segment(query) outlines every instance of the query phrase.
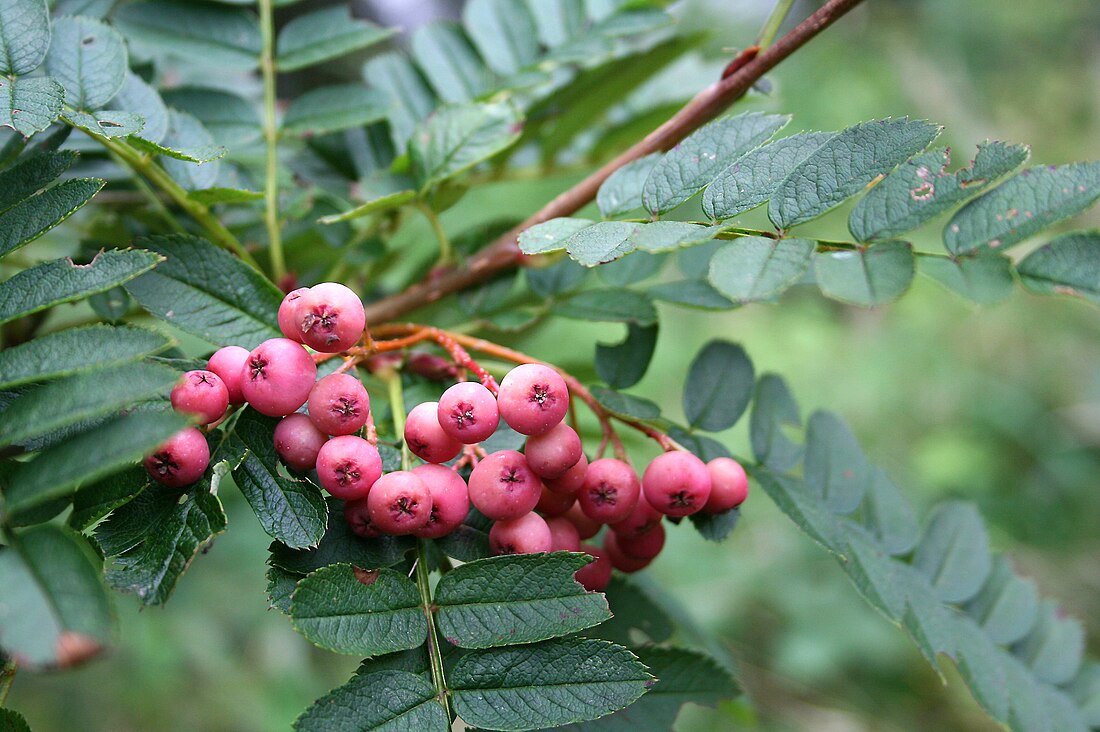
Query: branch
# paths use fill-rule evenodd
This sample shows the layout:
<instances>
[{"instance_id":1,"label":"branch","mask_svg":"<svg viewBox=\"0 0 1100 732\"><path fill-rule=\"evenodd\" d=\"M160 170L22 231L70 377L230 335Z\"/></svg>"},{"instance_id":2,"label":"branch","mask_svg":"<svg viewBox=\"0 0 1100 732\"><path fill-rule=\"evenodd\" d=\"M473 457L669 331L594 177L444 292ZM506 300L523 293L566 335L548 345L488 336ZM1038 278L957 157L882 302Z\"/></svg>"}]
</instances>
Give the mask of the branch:
<instances>
[{"instance_id":1,"label":"branch","mask_svg":"<svg viewBox=\"0 0 1100 732\"><path fill-rule=\"evenodd\" d=\"M503 270L519 266L525 256L520 252L517 241L519 233L532 226L554 218L571 215L594 199L602 183L619 168L650 153L669 150L697 129L718 116L743 95L771 69L858 4L862 0L829 0L826 4L771 46L728 76L704 89L675 115L639 142L571 188L552 200L536 213L470 258L464 266L413 285L404 291L366 305L367 323L380 323L395 319L405 313L486 280Z\"/></svg>"}]
</instances>

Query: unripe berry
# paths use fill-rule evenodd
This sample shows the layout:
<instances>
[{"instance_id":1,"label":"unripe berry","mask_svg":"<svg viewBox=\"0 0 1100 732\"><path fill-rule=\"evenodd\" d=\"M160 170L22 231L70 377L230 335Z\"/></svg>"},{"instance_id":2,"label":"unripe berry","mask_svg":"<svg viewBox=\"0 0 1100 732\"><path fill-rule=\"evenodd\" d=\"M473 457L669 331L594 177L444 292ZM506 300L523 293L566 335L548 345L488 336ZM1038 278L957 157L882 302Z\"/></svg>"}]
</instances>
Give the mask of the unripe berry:
<instances>
[{"instance_id":1,"label":"unripe berry","mask_svg":"<svg viewBox=\"0 0 1100 732\"><path fill-rule=\"evenodd\" d=\"M363 427L367 421L370 411L370 400L365 388L358 378L345 373L335 373L324 377L317 381L310 391L307 403L309 417L322 432L336 436L353 434Z\"/></svg>"},{"instance_id":2,"label":"unripe berry","mask_svg":"<svg viewBox=\"0 0 1100 732\"><path fill-rule=\"evenodd\" d=\"M316 366L312 358L302 345L288 339L277 338L265 341L249 354L242 376L242 394L251 406L261 413L270 416L283 416L293 413L305 403L316 379Z\"/></svg>"},{"instance_id":3,"label":"unripe berry","mask_svg":"<svg viewBox=\"0 0 1100 732\"><path fill-rule=\"evenodd\" d=\"M438 539L452 532L462 524L468 515L470 504L466 482L456 472L445 466L434 464L425 464L412 469L412 473L422 480L429 491L432 503L428 522L421 528L412 533L419 538Z\"/></svg>"},{"instance_id":4,"label":"unripe berry","mask_svg":"<svg viewBox=\"0 0 1100 732\"><path fill-rule=\"evenodd\" d=\"M472 503L488 518L498 521L512 520L532 511L538 503L542 489L541 481L528 467L522 453L506 450L493 453L480 460L469 477L469 496Z\"/></svg>"},{"instance_id":5,"label":"unripe berry","mask_svg":"<svg viewBox=\"0 0 1100 732\"><path fill-rule=\"evenodd\" d=\"M558 478L550 479L544 479L544 483L548 489L557 493L574 494L582 487L589 465L587 457L583 453L578 461Z\"/></svg>"},{"instance_id":6,"label":"unripe berry","mask_svg":"<svg viewBox=\"0 0 1100 732\"><path fill-rule=\"evenodd\" d=\"M303 295L298 306L297 313L302 342L319 352L334 353L346 350L357 343L361 337L365 326L365 313L361 300L352 290L339 283L328 282L316 285Z\"/></svg>"},{"instance_id":7,"label":"unripe berry","mask_svg":"<svg viewBox=\"0 0 1100 732\"><path fill-rule=\"evenodd\" d=\"M711 479L711 492L703 510L708 513L720 513L739 506L746 500L749 490L748 478L744 469L737 461L730 458L720 457L709 461L706 466Z\"/></svg>"},{"instance_id":8,"label":"unripe berry","mask_svg":"<svg viewBox=\"0 0 1100 732\"><path fill-rule=\"evenodd\" d=\"M610 581L613 567L607 553L595 545L583 544L579 549L596 559L575 573L575 579L589 591L596 592L604 590Z\"/></svg>"},{"instance_id":9,"label":"unripe berry","mask_svg":"<svg viewBox=\"0 0 1100 732\"><path fill-rule=\"evenodd\" d=\"M660 525L663 515L651 506L643 495L638 501L636 506L629 516L622 520L610 525L610 529L624 539L640 536L649 532Z\"/></svg>"},{"instance_id":10,"label":"unripe berry","mask_svg":"<svg viewBox=\"0 0 1100 732\"><path fill-rule=\"evenodd\" d=\"M440 398L437 409L438 421L444 431L454 439L464 444L473 444L483 441L494 433L499 423L498 405L491 392L484 386L476 382L460 382L448 388Z\"/></svg>"},{"instance_id":11,"label":"unripe berry","mask_svg":"<svg viewBox=\"0 0 1100 732\"><path fill-rule=\"evenodd\" d=\"M438 402L424 402L416 406L409 412L404 429L404 440L411 451L420 458L429 463L443 463L455 458L464 446L444 431L438 420Z\"/></svg>"},{"instance_id":12,"label":"unripe berry","mask_svg":"<svg viewBox=\"0 0 1100 732\"><path fill-rule=\"evenodd\" d=\"M535 513L528 513L515 519L504 521L497 521L491 528L489 534L490 546L494 554L524 554L550 551L552 546L552 535L546 521Z\"/></svg>"},{"instance_id":13,"label":"unripe berry","mask_svg":"<svg viewBox=\"0 0 1100 732\"><path fill-rule=\"evenodd\" d=\"M209 463L210 457L209 447L204 436L197 428L189 427L176 433L144 460L144 465L147 471L154 480L171 487L180 487L190 485L202 477Z\"/></svg>"},{"instance_id":14,"label":"unripe berry","mask_svg":"<svg viewBox=\"0 0 1100 732\"><path fill-rule=\"evenodd\" d=\"M686 516L702 510L708 500L711 489L711 478L705 464L692 453L680 450L663 453L653 460L645 470L642 483L646 499L658 511L669 516Z\"/></svg>"},{"instance_id":15,"label":"unripe berry","mask_svg":"<svg viewBox=\"0 0 1100 732\"><path fill-rule=\"evenodd\" d=\"M170 397L173 408L178 412L197 416L201 424L211 424L222 418L228 406L229 400L228 390L220 378L214 372L202 370L187 371L171 391Z\"/></svg>"},{"instance_id":16,"label":"unripe berry","mask_svg":"<svg viewBox=\"0 0 1100 732\"><path fill-rule=\"evenodd\" d=\"M581 539L575 526L566 518L562 516L545 519L551 534L551 551L569 551L576 552L581 550Z\"/></svg>"},{"instance_id":17,"label":"unripe berry","mask_svg":"<svg viewBox=\"0 0 1100 732\"><path fill-rule=\"evenodd\" d=\"M370 522L368 502L366 498L348 501L344 505L344 517L351 531L362 538L376 538L382 535Z\"/></svg>"},{"instance_id":18,"label":"unripe berry","mask_svg":"<svg viewBox=\"0 0 1100 732\"><path fill-rule=\"evenodd\" d=\"M309 291L309 287L300 287L288 293L283 299L278 310L278 326L285 337L296 342L302 343L301 321L299 310L303 296Z\"/></svg>"},{"instance_id":19,"label":"unripe berry","mask_svg":"<svg viewBox=\"0 0 1100 732\"><path fill-rule=\"evenodd\" d=\"M583 455L581 441L574 429L562 422L556 425L543 434L530 437L526 440L525 453L529 466L539 476L550 479L559 478L570 468L576 464Z\"/></svg>"},{"instance_id":20,"label":"unripe berry","mask_svg":"<svg viewBox=\"0 0 1100 732\"><path fill-rule=\"evenodd\" d=\"M540 364L523 364L511 370L501 381L497 399L501 418L516 431L526 435L537 435L545 433L562 421L568 409L569 395L565 381L553 368Z\"/></svg>"},{"instance_id":21,"label":"unripe berry","mask_svg":"<svg viewBox=\"0 0 1100 732\"><path fill-rule=\"evenodd\" d=\"M639 559L625 553L619 545L618 535L613 532L608 532L604 535L603 546L611 564L614 568L626 573L636 572L648 566L653 561L649 559Z\"/></svg>"},{"instance_id":22,"label":"unripe berry","mask_svg":"<svg viewBox=\"0 0 1100 732\"><path fill-rule=\"evenodd\" d=\"M535 509L545 517L561 516L573 506L576 500L575 496L570 494L562 494L549 491L544 486L542 490L538 504Z\"/></svg>"},{"instance_id":23,"label":"unripe berry","mask_svg":"<svg viewBox=\"0 0 1100 732\"><path fill-rule=\"evenodd\" d=\"M394 535L405 535L425 526L429 520L432 508L432 498L428 488L421 479L409 471L396 471L382 476L374 483L367 497L371 525L382 533Z\"/></svg>"},{"instance_id":24,"label":"unripe berry","mask_svg":"<svg viewBox=\"0 0 1100 732\"><path fill-rule=\"evenodd\" d=\"M345 500L353 500L365 497L382 474L382 461L377 449L367 441L356 436L340 436L325 442L318 454L316 464L319 481L322 487L335 497Z\"/></svg>"},{"instance_id":25,"label":"unripe berry","mask_svg":"<svg viewBox=\"0 0 1100 732\"><path fill-rule=\"evenodd\" d=\"M589 465L583 485L578 494L578 502L586 516L602 523L614 523L628 517L637 505L641 489L637 476L632 468L623 461L610 458L604 458L593 462Z\"/></svg>"},{"instance_id":26,"label":"unripe berry","mask_svg":"<svg viewBox=\"0 0 1100 732\"><path fill-rule=\"evenodd\" d=\"M249 351L239 346L226 346L215 352L208 361L207 369L219 376L227 389L230 404L241 404L245 401L242 391L242 384L244 368L249 356Z\"/></svg>"},{"instance_id":27,"label":"unripe berry","mask_svg":"<svg viewBox=\"0 0 1100 732\"><path fill-rule=\"evenodd\" d=\"M306 414L294 413L283 418L276 426L274 432L274 446L284 463L295 470L302 471L309 470L315 467L319 451L328 439L313 423Z\"/></svg>"},{"instance_id":28,"label":"unripe berry","mask_svg":"<svg viewBox=\"0 0 1100 732\"><path fill-rule=\"evenodd\" d=\"M584 514L579 503L575 503L562 517L567 519L577 528L579 536L582 540L592 539L599 531L602 525L599 521L593 520Z\"/></svg>"},{"instance_id":29,"label":"unripe berry","mask_svg":"<svg viewBox=\"0 0 1100 732\"><path fill-rule=\"evenodd\" d=\"M650 561L656 557L664 547L666 535L665 529L662 524L657 524L654 528L643 534L632 536L616 533L616 542L620 550L628 556L639 560Z\"/></svg>"}]
</instances>

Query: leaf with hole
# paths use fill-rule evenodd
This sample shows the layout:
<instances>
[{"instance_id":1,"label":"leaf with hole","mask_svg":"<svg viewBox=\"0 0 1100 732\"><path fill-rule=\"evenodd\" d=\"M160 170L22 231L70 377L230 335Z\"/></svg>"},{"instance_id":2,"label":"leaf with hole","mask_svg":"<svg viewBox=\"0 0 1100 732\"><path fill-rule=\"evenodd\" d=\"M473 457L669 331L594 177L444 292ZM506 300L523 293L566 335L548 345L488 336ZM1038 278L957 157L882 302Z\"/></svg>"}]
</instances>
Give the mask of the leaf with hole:
<instances>
[{"instance_id":1,"label":"leaf with hole","mask_svg":"<svg viewBox=\"0 0 1100 732\"><path fill-rule=\"evenodd\" d=\"M0 77L0 127L9 127L26 137L47 129L61 114L64 101L64 89L59 82L51 77L11 78Z\"/></svg>"},{"instance_id":2,"label":"leaf with hole","mask_svg":"<svg viewBox=\"0 0 1100 732\"><path fill-rule=\"evenodd\" d=\"M82 131L108 138L123 137L140 133L144 126L144 120L139 114L114 110L100 110L91 113L76 111L62 113L62 119L66 122Z\"/></svg>"},{"instance_id":3,"label":"leaf with hole","mask_svg":"<svg viewBox=\"0 0 1100 732\"><path fill-rule=\"evenodd\" d=\"M54 21L45 65L47 73L61 83L65 91L65 103L76 110L89 111L100 108L113 98L122 86L128 68L126 46L122 36L112 27L100 21L84 17L61 17Z\"/></svg>"}]
</instances>

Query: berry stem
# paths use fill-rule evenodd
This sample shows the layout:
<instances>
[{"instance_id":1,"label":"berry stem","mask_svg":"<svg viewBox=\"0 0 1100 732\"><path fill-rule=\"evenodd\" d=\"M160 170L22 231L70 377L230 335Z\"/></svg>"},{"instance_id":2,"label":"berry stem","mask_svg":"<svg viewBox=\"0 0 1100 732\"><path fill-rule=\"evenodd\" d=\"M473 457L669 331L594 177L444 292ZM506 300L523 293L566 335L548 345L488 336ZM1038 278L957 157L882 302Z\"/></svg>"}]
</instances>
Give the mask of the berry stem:
<instances>
[{"instance_id":1,"label":"berry stem","mask_svg":"<svg viewBox=\"0 0 1100 732\"><path fill-rule=\"evenodd\" d=\"M272 0L259 0L261 40L262 44L260 61L263 83L263 100L264 104L263 133L266 148L265 165L265 212L264 219L269 241L269 250L273 279L278 283L286 273L278 216L278 129L276 117L276 76L274 56L274 24Z\"/></svg>"},{"instance_id":2,"label":"berry stem","mask_svg":"<svg viewBox=\"0 0 1100 732\"><path fill-rule=\"evenodd\" d=\"M429 573L426 561L428 552L426 540L418 538L416 548L416 564L415 569L416 581L420 596L422 608L428 623L428 647L432 678L437 700L442 706L451 720L448 691L444 674L443 660L436 628L429 579Z\"/></svg>"},{"instance_id":3,"label":"berry stem","mask_svg":"<svg viewBox=\"0 0 1100 732\"><path fill-rule=\"evenodd\" d=\"M401 456L402 470L409 470L411 460L408 447L403 438L406 412L404 403L402 386L400 373L395 370L391 370L384 376L387 386L395 433L401 441Z\"/></svg>"}]
</instances>

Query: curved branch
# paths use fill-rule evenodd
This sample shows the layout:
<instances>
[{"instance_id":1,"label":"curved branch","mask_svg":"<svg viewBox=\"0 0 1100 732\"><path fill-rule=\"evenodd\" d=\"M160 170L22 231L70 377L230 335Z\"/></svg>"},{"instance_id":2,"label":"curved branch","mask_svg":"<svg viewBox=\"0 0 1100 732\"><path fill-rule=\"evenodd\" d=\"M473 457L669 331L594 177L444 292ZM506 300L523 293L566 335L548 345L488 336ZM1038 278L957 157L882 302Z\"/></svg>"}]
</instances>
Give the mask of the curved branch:
<instances>
[{"instance_id":1,"label":"curved branch","mask_svg":"<svg viewBox=\"0 0 1100 732\"><path fill-rule=\"evenodd\" d=\"M571 188L552 200L536 213L477 253L463 266L414 285L402 292L366 305L367 323L380 323L394 319L405 313L486 280L500 271L520 265L524 257L518 248L517 239L520 232L534 225L554 218L571 215L594 199L602 183L619 168L650 153L668 150L700 127L718 116L743 95L765 74L803 45L858 4L862 0L829 0L827 3L771 46L731 74L704 89L671 118L636 144Z\"/></svg>"}]
</instances>

